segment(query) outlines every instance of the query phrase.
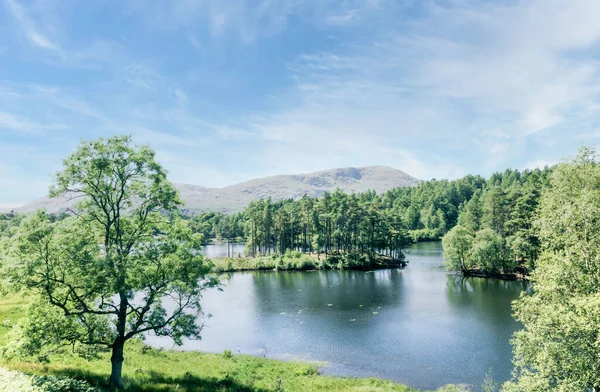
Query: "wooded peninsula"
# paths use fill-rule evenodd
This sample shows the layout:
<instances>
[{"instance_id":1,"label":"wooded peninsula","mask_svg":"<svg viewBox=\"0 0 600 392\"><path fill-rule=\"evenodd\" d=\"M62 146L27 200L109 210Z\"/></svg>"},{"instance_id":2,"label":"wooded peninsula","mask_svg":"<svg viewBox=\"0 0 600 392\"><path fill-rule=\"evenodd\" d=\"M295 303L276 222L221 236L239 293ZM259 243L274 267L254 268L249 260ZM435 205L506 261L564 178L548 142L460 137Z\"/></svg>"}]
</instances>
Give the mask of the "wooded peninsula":
<instances>
[{"instance_id":1,"label":"wooded peninsula","mask_svg":"<svg viewBox=\"0 0 600 392\"><path fill-rule=\"evenodd\" d=\"M372 191L359 194L349 194L337 191L315 198L305 196L298 200L273 201L269 198L253 201L244 211L230 215L221 213L202 213L190 217L190 228L202 235L205 243L218 242L246 242L245 254L233 254L225 260L215 260L218 269L224 271L256 269L311 269L320 268L363 269L402 266L405 260L402 250L409 243L443 239L448 269L459 271L466 275L492 276L511 279L525 276L534 268L539 252L539 240L533 228L534 215L542 193L548 188L552 168L529 170L510 170L492 175L489 179L470 175L457 180L435 180L425 181L416 186L397 188L379 195Z\"/></svg>"}]
</instances>

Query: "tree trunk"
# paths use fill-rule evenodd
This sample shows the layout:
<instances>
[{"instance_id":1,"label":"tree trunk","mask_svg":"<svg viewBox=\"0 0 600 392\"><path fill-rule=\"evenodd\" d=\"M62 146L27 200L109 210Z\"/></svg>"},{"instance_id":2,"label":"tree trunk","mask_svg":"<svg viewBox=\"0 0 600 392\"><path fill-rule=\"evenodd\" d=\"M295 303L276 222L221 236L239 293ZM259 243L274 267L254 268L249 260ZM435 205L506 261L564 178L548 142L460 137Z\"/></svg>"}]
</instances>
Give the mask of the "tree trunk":
<instances>
[{"instance_id":1,"label":"tree trunk","mask_svg":"<svg viewBox=\"0 0 600 392\"><path fill-rule=\"evenodd\" d=\"M122 370L124 359L123 353L124 351L124 345L125 341L121 338L118 338L115 343L112 349L111 364L112 364L111 373L109 381L109 387L117 389L123 389L122 378Z\"/></svg>"}]
</instances>

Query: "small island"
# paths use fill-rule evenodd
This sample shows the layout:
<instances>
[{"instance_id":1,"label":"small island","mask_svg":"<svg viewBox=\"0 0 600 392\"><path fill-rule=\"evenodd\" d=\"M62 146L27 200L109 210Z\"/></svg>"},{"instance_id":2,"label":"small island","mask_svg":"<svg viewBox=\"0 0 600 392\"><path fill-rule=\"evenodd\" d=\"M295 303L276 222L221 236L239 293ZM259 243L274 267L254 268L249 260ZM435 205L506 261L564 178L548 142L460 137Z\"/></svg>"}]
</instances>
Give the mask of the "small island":
<instances>
[{"instance_id":1,"label":"small island","mask_svg":"<svg viewBox=\"0 0 600 392\"><path fill-rule=\"evenodd\" d=\"M361 270L365 271L390 268L402 268L406 266L407 262L402 252L396 257L378 254L338 253L330 253L327 256L313 253L302 253L298 251L292 251L288 250L283 255L279 254L275 254L258 257L247 257L211 258L215 271L220 272L251 271L251 270L274 271L301 271L334 269L345 270Z\"/></svg>"}]
</instances>

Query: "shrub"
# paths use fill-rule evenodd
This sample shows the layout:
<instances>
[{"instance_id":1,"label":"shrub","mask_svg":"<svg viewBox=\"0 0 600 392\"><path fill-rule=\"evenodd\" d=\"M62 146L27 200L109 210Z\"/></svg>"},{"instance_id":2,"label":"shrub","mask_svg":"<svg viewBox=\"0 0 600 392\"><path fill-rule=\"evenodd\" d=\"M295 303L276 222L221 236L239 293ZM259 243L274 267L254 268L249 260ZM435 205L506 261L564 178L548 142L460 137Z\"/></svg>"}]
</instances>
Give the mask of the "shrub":
<instances>
[{"instance_id":1,"label":"shrub","mask_svg":"<svg viewBox=\"0 0 600 392\"><path fill-rule=\"evenodd\" d=\"M65 377L49 376L32 376L33 380L33 385L39 387L41 392L95 392L98 390L87 383L83 381Z\"/></svg>"},{"instance_id":2,"label":"shrub","mask_svg":"<svg viewBox=\"0 0 600 392\"><path fill-rule=\"evenodd\" d=\"M296 269L305 270L315 269L315 264L311 258L309 257L303 257L303 258L295 262L295 265Z\"/></svg>"}]
</instances>

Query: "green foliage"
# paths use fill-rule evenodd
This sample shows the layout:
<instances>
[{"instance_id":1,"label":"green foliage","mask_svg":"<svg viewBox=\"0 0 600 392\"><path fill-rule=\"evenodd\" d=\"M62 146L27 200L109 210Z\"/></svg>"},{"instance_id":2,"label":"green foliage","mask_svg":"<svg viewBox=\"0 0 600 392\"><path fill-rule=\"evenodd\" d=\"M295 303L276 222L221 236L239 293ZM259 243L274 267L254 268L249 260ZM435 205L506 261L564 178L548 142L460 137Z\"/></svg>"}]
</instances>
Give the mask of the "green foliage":
<instances>
[{"instance_id":1,"label":"green foliage","mask_svg":"<svg viewBox=\"0 0 600 392\"><path fill-rule=\"evenodd\" d=\"M300 271L305 270L340 269L369 270L383 268L398 268L404 266L404 258L399 259L375 254L371 255L363 253L352 252L348 253L330 253L326 260L323 256L319 259L316 254L307 254L296 251L287 251L284 255L274 254L270 256L265 256L238 258L219 258L213 259L214 269L217 272L227 272L257 270L293 270Z\"/></svg>"},{"instance_id":2,"label":"green foliage","mask_svg":"<svg viewBox=\"0 0 600 392\"><path fill-rule=\"evenodd\" d=\"M546 167L544 170L520 171L507 170L503 173L495 173L481 188L474 191L471 198L459 208L458 225L475 234L475 239L470 244L469 248L462 251L460 255L467 255L461 260L456 253L457 246L450 246L450 242L457 242L456 238L451 239L445 249L447 268L451 270L458 270L467 274L500 275L513 275L517 273L526 273L534 269L539 253L540 244L537 231L533 224L541 195L549 185L549 180L552 170Z\"/></svg>"},{"instance_id":3,"label":"green foliage","mask_svg":"<svg viewBox=\"0 0 600 392\"><path fill-rule=\"evenodd\" d=\"M497 390L497 385L494 381L491 375L491 371L488 371L485 376L482 384L482 388L481 388L483 392L496 392Z\"/></svg>"},{"instance_id":4,"label":"green foliage","mask_svg":"<svg viewBox=\"0 0 600 392\"><path fill-rule=\"evenodd\" d=\"M483 208L481 198L481 189L477 189L473 194L473 195L463 207L458 217L458 224L464 227L473 232L477 232L480 228L483 215Z\"/></svg>"},{"instance_id":5,"label":"green foliage","mask_svg":"<svg viewBox=\"0 0 600 392\"><path fill-rule=\"evenodd\" d=\"M207 244L212 240L228 243L242 241L244 240L244 213L238 213L230 215L222 213L209 212L195 215L190 218L190 227L194 233L202 234L203 242Z\"/></svg>"},{"instance_id":6,"label":"green foliage","mask_svg":"<svg viewBox=\"0 0 600 392\"><path fill-rule=\"evenodd\" d=\"M233 356L231 350L225 350L223 353L224 358L232 358Z\"/></svg>"},{"instance_id":7,"label":"green foliage","mask_svg":"<svg viewBox=\"0 0 600 392\"><path fill-rule=\"evenodd\" d=\"M202 313L200 301L203 290L218 283L210 274L211 266L200 254L201 236L192 232L187 222L178 217L177 208L181 203L173 186L167 181L165 171L154 159L154 152L146 147L133 146L129 137L117 137L82 143L78 150L65 160L63 172L59 172L51 189L52 196L66 194L80 199L72 216L56 218L42 212L26 217L2 241L3 273L12 289L26 292L37 298L27 321L20 329L19 341L13 345L23 355L37 354L45 350L58 350L68 344L85 354L82 344L113 349L111 383L114 387L120 387L120 377L125 341L147 332L170 337L179 345L184 337L199 337L201 326L196 323Z\"/></svg>"},{"instance_id":8,"label":"green foliage","mask_svg":"<svg viewBox=\"0 0 600 392\"><path fill-rule=\"evenodd\" d=\"M273 201L269 198L252 201L242 213L230 215L211 213L199 214L190 219L192 230L203 235L205 244L211 241L232 242L244 239L247 245L245 255L255 258L269 254L283 254L289 249L326 258L331 254L377 254L402 260L403 256L401 250L407 243L421 241L438 240L457 223L460 209L476 194L480 195L486 181L478 176L467 176L456 181L434 180L423 182L414 187L397 188L380 195L370 191L359 194L347 194L337 190L331 193L327 192L320 199L305 196L298 200ZM349 255L348 260L352 263L358 259Z\"/></svg>"},{"instance_id":9,"label":"green foliage","mask_svg":"<svg viewBox=\"0 0 600 392\"><path fill-rule=\"evenodd\" d=\"M47 376L33 376L33 385L39 388L40 392L97 392L98 390L87 383L87 382L66 377L45 375Z\"/></svg>"},{"instance_id":10,"label":"green foliage","mask_svg":"<svg viewBox=\"0 0 600 392\"><path fill-rule=\"evenodd\" d=\"M532 276L532 293L522 295L515 305L515 316L525 327L514 335L514 362L516 367L513 381L504 385L505 391L591 391L600 389L600 340L599 336L600 314L600 168L593 149L583 149L575 159L558 165L554 171L549 189L542 194L537 224L542 251Z\"/></svg>"},{"instance_id":11,"label":"green foliage","mask_svg":"<svg viewBox=\"0 0 600 392\"><path fill-rule=\"evenodd\" d=\"M471 264L470 255L475 238L472 231L460 225L457 225L448 232L443 238L442 243L445 259L447 269L452 270L467 271Z\"/></svg>"},{"instance_id":12,"label":"green foliage","mask_svg":"<svg viewBox=\"0 0 600 392\"><path fill-rule=\"evenodd\" d=\"M410 241L403 226L402 217L389 210L383 209L382 202L374 193L369 192L360 195L346 194L338 190L331 194L327 193L320 199L310 198L306 196L297 201L287 200L273 203L270 198L253 201L245 211L247 243L246 254L253 257L274 253L284 255L283 260L294 257L299 258L301 253L317 255L318 260L323 253L326 260L333 254L345 254L344 258L353 261L360 259L355 254L372 254L377 253L401 260L402 256L401 248ZM311 258L304 258L304 265L296 268L301 269L317 267Z\"/></svg>"},{"instance_id":13,"label":"green foliage","mask_svg":"<svg viewBox=\"0 0 600 392\"><path fill-rule=\"evenodd\" d=\"M513 272L514 268L513 264L506 254L504 240L498 233L489 228L478 231L476 234L471 251L471 264L478 268L486 274L507 273Z\"/></svg>"},{"instance_id":14,"label":"green foliage","mask_svg":"<svg viewBox=\"0 0 600 392\"><path fill-rule=\"evenodd\" d=\"M425 228L423 229L412 230L408 232L410 238L413 242L417 242L434 241L440 239L441 233L438 229L427 229Z\"/></svg>"}]
</instances>

